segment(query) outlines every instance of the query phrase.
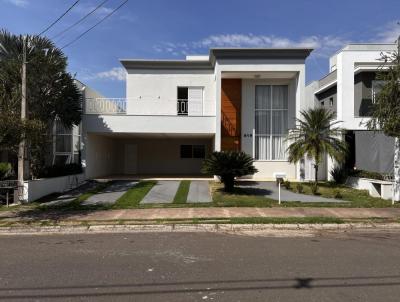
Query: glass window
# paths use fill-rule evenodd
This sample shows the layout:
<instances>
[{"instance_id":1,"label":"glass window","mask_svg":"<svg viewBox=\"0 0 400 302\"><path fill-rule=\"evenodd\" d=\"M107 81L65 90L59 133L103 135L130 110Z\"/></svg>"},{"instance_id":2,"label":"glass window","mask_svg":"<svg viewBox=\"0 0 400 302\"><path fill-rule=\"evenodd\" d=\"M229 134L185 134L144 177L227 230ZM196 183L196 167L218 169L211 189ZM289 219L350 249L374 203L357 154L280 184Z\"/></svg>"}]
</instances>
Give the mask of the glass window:
<instances>
[{"instance_id":1,"label":"glass window","mask_svg":"<svg viewBox=\"0 0 400 302\"><path fill-rule=\"evenodd\" d=\"M71 152L71 146L72 144L70 135L57 135L56 138L56 152Z\"/></svg>"},{"instance_id":2,"label":"glass window","mask_svg":"<svg viewBox=\"0 0 400 302\"><path fill-rule=\"evenodd\" d=\"M286 144L285 139L288 132L288 85L257 85L255 93L255 160L277 160L286 159Z\"/></svg>"},{"instance_id":3,"label":"glass window","mask_svg":"<svg viewBox=\"0 0 400 302\"><path fill-rule=\"evenodd\" d=\"M180 157L183 158L192 158L192 145L181 145L180 148Z\"/></svg>"},{"instance_id":4,"label":"glass window","mask_svg":"<svg viewBox=\"0 0 400 302\"><path fill-rule=\"evenodd\" d=\"M205 158L205 145L193 145L193 158Z\"/></svg>"}]
</instances>

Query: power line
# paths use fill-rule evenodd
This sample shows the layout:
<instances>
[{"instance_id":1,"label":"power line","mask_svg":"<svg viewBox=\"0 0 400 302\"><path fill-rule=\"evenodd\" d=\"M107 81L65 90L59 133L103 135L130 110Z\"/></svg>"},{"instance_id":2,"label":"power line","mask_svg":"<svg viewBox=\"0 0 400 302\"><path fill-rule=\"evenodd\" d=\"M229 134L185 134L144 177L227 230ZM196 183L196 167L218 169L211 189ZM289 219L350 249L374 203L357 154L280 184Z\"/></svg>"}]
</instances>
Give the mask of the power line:
<instances>
[{"instance_id":1,"label":"power line","mask_svg":"<svg viewBox=\"0 0 400 302\"><path fill-rule=\"evenodd\" d=\"M73 24L57 34L50 38L52 39L52 40L58 37L63 35L63 34L71 29L82 22L83 21L88 17L98 10L100 8L107 2L110 0L105 0L96 7L88 13L83 17Z\"/></svg>"},{"instance_id":2,"label":"power line","mask_svg":"<svg viewBox=\"0 0 400 302\"><path fill-rule=\"evenodd\" d=\"M47 32L51 27L52 27L68 13L80 0L78 0L71 6L58 18L45 29L40 33L39 34L40 37L43 33Z\"/></svg>"},{"instance_id":3,"label":"power line","mask_svg":"<svg viewBox=\"0 0 400 302\"><path fill-rule=\"evenodd\" d=\"M85 31L73 40L70 42L66 44L62 47L61 46L61 50L69 46L78 40L87 33L105 20L112 15L130 0L125 0L116 8L99 21L96 23L91 27Z\"/></svg>"}]
</instances>

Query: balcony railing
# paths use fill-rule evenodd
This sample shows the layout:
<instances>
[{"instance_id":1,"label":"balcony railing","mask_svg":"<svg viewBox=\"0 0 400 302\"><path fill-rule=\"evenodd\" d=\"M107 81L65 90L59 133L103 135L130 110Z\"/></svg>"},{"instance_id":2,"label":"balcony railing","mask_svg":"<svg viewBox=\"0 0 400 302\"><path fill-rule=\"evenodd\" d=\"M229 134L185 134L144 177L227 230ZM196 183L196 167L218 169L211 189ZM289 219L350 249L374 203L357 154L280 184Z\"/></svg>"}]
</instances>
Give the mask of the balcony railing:
<instances>
[{"instance_id":1,"label":"balcony railing","mask_svg":"<svg viewBox=\"0 0 400 302\"><path fill-rule=\"evenodd\" d=\"M215 100L205 100L198 102L194 102L184 99L167 100L163 99L141 99L119 98L88 98L85 100L84 113L87 114L116 115L161 115L184 116L215 116Z\"/></svg>"}]
</instances>

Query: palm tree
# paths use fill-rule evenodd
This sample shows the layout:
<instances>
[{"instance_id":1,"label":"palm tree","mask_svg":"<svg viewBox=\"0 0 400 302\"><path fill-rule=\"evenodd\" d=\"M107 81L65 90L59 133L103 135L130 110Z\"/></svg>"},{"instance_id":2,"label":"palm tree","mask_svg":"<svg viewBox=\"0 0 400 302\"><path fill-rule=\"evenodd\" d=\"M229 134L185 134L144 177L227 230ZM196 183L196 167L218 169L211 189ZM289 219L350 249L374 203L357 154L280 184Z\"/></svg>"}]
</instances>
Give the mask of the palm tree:
<instances>
[{"instance_id":1,"label":"palm tree","mask_svg":"<svg viewBox=\"0 0 400 302\"><path fill-rule=\"evenodd\" d=\"M327 154L338 162L344 162L347 152L347 145L341 138L344 131L336 126L341 121L334 121L334 114L332 111L321 108L316 108L314 109L309 109L301 112L302 119L296 119L297 124L296 128L289 133L287 140L290 144L287 150L289 155L288 159L291 163L295 163L306 157L314 159L315 177L315 187L318 183L318 168L321 163L323 154Z\"/></svg>"},{"instance_id":2,"label":"palm tree","mask_svg":"<svg viewBox=\"0 0 400 302\"><path fill-rule=\"evenodd\" d=\"M22 137L28 138L29 154L31 162L41 162L45 155L45 147L48 143L51 126L56 118L66 127L70 128L74 125L78 125L81 120L82 94L74 82L73 76L67 72L67 58L60 49L56 47L52 41L45 37L34 35L25 36L12 34L5 30L0 30L0 149L7 150L15 154ZM22 52L26 40L27 68L26 78L27 90L26 94L28 111L26 120L22 122L20 117L21 103L21 68L23 59Z\"/></svg>"},{"instance_id":3,"label":"palm tree","mask_svg":"<svg viewBox=\"0 0 400 302\"><path fill-rule=\"evenodd\" d=\"M223 151L219 152L215 151L208 158L204 160L202 170L203 173L208 174L215 175L219 176L221 181L224 185L224 191L228 192L232 192L234 187L234 178L246 175L252 175L257 172L257 170L252 163L254 162L253 158L244 152L240 151Z\"/></svg>"}]
</instances>

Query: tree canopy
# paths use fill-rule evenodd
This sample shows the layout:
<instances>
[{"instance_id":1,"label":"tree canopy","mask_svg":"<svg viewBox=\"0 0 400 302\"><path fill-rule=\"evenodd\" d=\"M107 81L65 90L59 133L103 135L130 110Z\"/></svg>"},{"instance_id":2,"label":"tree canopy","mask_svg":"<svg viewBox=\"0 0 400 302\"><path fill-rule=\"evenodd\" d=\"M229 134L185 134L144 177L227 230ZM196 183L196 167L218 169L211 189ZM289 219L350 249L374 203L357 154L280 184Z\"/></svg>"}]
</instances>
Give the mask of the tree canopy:
<instances>
[{"instance_id":1,"label":"tree canopy","mask_svg":"<svg viewBox=\"0 0 400 302\"><path fill-rule=\"evenodd\" d=\"M82 103L82 94L74 82L73 76L67 72L67 58L60 49L56 47L54 43L45 37L32 35L25 36L12 34L5 30L0 30L0 149L15 152L22 137L26 137L32 149L39 146L43 149L40 145L48 134L50 127L56 118L65 126L69 128L80 123ZM27 72L26 76L27 91L26 95L27 103L27 117L26 121L21 121L21 72L23 61L23 49L24 41L26 41L26 52Z\"/></svg>"},{"instance_id":2,"label":"tree canopy","mask_svg":"<svg viewBox=\"0 0 400 302\"><path fill-rule=\"evenodd\" d=\"M400 55L397 51L392 53L382 54L381 60L383 62L377 74L376 79L382 81L382 85L380 85L380 91L376 95L372 107L372 117L367 123L367 127L371 130L381 130L388 136L400 138Z\"/></svg>"},{"instance_id":3,"label":"tree canopy","mask_svg":"<svg viewBox=\"0 0 400 302\"><path fill-rule=\"evenodd\" d=\"M297 127L289 133L287 140L291 143L290 144L287 150L289 155L288 160L291 162L297 162L306 157L314 159L315 175L315 184L318 180L318 168L321 163L323 154L327 154L339 162L344 161L347 151L347 145L341 138L343 131L337 127L338 121L333 121L335 116L333 112L324 108L312 108L301 112L301 119L297 119Z\"/></svg>"}]
</instances>

